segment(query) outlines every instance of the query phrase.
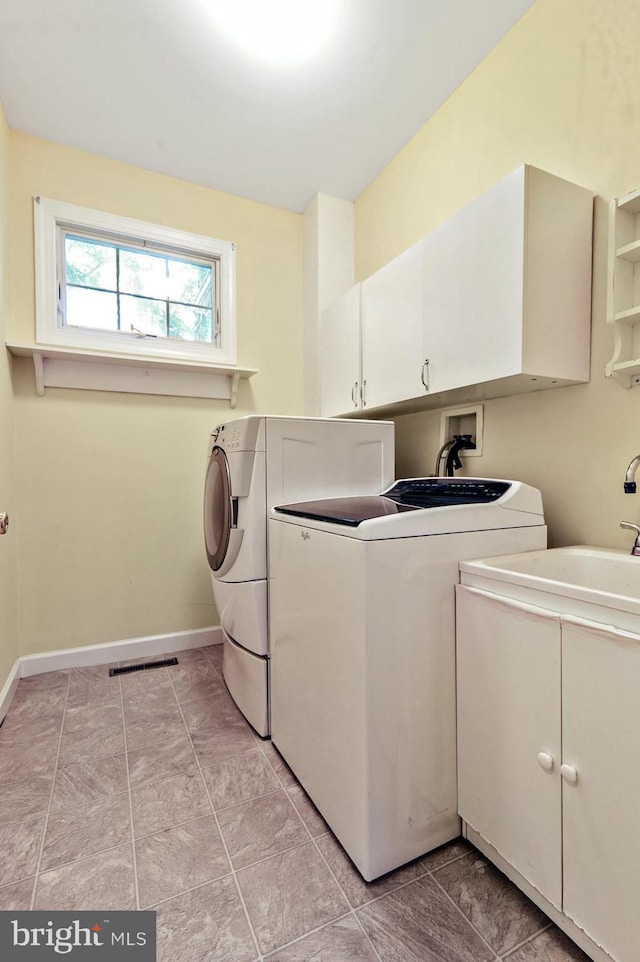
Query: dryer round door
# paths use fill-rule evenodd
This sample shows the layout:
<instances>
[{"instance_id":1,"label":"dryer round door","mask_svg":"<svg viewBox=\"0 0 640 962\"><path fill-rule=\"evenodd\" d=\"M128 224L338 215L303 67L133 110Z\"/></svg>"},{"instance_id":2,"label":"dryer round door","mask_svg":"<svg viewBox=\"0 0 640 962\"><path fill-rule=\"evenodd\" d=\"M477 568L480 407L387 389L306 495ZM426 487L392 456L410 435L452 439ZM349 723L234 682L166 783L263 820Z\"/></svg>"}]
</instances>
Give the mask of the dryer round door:
<instances>
[{"instance_id":1,"label":"dryer round door","mask_svg":"<svg viewBox=\"0 0 640 962\"><path fill-rule=\"evenodd\" d=\"M225 566L233 521L233 509L230 472L227 458L222 448L214 446L210 458L206 474L204 500L204 530L206 551L209 565L214 574Z\"/></svg>"}]
</instances>

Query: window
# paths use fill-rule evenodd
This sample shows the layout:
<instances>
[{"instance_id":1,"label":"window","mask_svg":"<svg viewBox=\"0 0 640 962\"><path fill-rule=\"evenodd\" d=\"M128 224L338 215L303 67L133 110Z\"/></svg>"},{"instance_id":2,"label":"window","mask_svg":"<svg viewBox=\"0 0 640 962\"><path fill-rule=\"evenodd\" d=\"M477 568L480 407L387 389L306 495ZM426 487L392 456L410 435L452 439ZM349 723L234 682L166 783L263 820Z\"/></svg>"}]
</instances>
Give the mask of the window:
<instances>
[{"instance_id":1,"label":"window","mask_svg":"<svg viewBox=\"0 0 640 962\"><path fill-rule=\"evenodd\" d=\"M37 197L35 204L36 266L36 320L37 342L44 345L233 365L235 360L235 246L230 243Z\"/></svg>"}]
</instances>

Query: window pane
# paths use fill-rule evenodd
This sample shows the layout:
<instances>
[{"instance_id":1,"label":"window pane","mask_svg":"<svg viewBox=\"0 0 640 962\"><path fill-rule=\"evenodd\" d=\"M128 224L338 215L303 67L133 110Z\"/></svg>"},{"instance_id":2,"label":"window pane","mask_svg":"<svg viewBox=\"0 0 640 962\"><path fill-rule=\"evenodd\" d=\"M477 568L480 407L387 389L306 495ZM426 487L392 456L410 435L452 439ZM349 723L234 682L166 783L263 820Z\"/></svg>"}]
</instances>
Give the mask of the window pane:
<instances>
[{"instance_id":1,"label":"window pane","mask_svg":"<svg viewBox=\"0 0 640 962\"><path fill-rule=\"evenodd\" d=\"M120 288L122 292L143 295L157 299L165 299L167 295L167 282L166 259L162 256L122 249L120 249Z\"/></svg>"},{"instance_id":2,"label":"window pane","mask_svg":"<svg viewBox=\"0 0 640 962\"><path fill-rule=\"evenodd\" d=\"M106 292L68 286L66 293L66 312L65 325L72 326L113 330L118 330L117 317L117 298L115 294Z\"/></svg>"},{"instance_id":3,"label":"window pane","mask_svg":"<svg viewBox=\"0 0 640 962\"><path fill-rule=\"evenodd\" d=\"M212 304L212 276L213 272L211 267L174 260L168 260L169 282L168 295L170 300L210 308Z\"/></svg>"},{"instance_id":4,"label":"window pane","mask_svg":"<svg viewBox=\"0 0 640 962\"><path fill-rule=\"evenodd\" d=\"M135 331L158 336L167 336L166 321L166 301L121 295L121 329L126 332Z\"/></svg>"},{"instance_id":5,"label":"window pane","mask_svg":"<svg viewBox=\"0 0 640 962\"><path fill-rule=\"evenodd\" d=\"M187 340L213 342L213 310L170 304L170 320L169 335Z\"/></svg>"},{"instance_id":6,"label":"window pane","mask_svg":"<svg viewBox=\"0 0 640 962\"><path fill-rule=\"evenodd\" d=\"M112 290L116 290L116 252L114 247L100 242L75 237L70 235L65 235L65 256L66 278L67 284L71 284Z\"/></svg>"}]
</instances>

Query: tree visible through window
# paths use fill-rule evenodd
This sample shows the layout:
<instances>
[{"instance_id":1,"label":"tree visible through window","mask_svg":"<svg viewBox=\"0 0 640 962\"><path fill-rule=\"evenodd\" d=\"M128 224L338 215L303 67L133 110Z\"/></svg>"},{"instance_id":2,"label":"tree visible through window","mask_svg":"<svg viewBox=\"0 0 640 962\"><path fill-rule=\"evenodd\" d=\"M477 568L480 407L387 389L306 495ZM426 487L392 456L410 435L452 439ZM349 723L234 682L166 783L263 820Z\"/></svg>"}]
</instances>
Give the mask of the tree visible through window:
<instances>
[{"instance_id":1,"label":"tree visible through window","mask_svg":"<svg viewBox=\"0 0 640 962\"><path fill-rule=\"evenodd\" d=\"M142 336L173 338L217 344L219 335L216 306L217 264L215 259L207 261L151 249L146 245L140 247L64 230L64 288L61 292L64 326L133 333Z\"/></svg>"}]
</instances>

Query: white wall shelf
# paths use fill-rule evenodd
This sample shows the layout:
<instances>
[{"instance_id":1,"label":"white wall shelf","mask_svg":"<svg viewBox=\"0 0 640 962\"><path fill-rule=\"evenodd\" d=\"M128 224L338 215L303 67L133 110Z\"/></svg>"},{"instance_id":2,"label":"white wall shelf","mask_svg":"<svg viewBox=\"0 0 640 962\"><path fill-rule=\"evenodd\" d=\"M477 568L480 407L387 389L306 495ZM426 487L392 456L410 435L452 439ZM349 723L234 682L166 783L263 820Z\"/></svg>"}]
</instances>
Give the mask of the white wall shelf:
<instances>
[{"instance_id":1,"label":"white wall shelf","mask_svg":"<svg viewBox=\"0 0 640 962\"><path fill-rule=\"evenodd\" d=\"M7 343L7 348L14 357L33 357L37 395L44 396L46 387L51 387L219 399L228 400L232 409L236 406L239 381L253 376L258 370L237 367L160 359L145 359L124 354L82 351L36 345Z\"/></svg>"},{"instance_id":2,"label":"white wall shelf","mask_svg":"<svg viewBox=\"0 0 640 962\"><path fill-rule=\"evenodd\" d=\"M614 378L625 387L630 388L640 383L640 305L640 189L611 201L609 211L609 243L607 299L607 322L611 328L614 340L614 348L612 356L606 367L606 375Z\"/></svg>"}]
</instances>

